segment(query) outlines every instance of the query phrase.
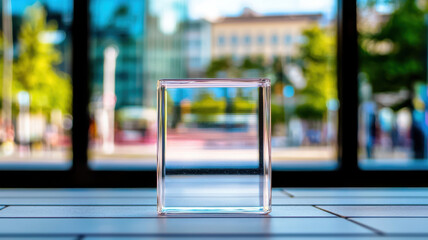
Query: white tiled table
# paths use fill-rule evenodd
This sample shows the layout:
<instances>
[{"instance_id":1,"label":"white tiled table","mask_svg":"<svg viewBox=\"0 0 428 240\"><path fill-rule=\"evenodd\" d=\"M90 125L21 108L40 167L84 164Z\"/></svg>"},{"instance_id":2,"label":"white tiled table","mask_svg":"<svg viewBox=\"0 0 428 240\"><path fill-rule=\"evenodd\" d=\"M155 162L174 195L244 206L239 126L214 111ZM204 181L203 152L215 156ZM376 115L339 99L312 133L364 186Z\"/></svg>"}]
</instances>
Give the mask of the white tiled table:
<instances>
[{"instance_id":1,"label":"white tiled table","mask_svg":"<svg viewBox=\"0 0 428 240\"><path fill-rule=\"evenodd\" d=\"M156 213L156 189L6 189L0 190L0 239L89 239L93 240L106 239L126 240L143 239L238 239L281 239L285 237L302 240L307 239L382 239L386 236L395 239L428 239L428 188L379 188L305 189L292 188L288 189L274 189L273 198L273 211L269 216L251 215L177 215L173 217L159 217Z\"/></svg>"}]
</instances>

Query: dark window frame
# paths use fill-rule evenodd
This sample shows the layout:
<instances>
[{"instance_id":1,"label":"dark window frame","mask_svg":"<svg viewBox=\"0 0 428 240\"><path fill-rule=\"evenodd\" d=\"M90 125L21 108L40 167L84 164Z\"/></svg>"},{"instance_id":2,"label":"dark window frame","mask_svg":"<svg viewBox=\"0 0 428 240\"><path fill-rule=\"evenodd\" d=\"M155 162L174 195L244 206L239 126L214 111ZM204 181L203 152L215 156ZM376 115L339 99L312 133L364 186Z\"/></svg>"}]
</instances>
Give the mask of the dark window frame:
<instances>
[{"instance_id":1,"label":"dark window frame","mask_svg":"<svg viewBox=\"0 0 428 240\"><path fill-rule=\"evenodd\" d=\"M385 186L428 186L427 170L409 171L363 171L358 167L358 83L357 76L358 72L357 33L357 1L338 0L337 33L337 62L338 94L340 103L339 114L338 149L338 169L333 171L313 171L309 170L293 171L273 171L273 187L318 187ZM0 170L0 187L156 187L156 171L97 171L89 169L87 151L89 140L88 134L89 122L88 106L90 93L89 88L90 73L89 60L89 0L74 0L72 38L72 54L73 112L74 122L72 136L73 166L67 171L44 171Z\"/></svg>"}]
</instances>

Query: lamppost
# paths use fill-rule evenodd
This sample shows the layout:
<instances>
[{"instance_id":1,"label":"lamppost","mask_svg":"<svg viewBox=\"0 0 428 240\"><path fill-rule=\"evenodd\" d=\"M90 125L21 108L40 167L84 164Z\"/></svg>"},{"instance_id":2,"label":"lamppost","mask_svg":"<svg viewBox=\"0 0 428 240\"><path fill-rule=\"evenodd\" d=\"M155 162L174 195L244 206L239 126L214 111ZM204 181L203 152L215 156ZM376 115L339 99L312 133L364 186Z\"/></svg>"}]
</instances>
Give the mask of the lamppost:
<instances>
[{"instance_id":1,"label":"lamppost","mask_svg":"<svg viewBox=\"0 0 428 240\"><path fill-rule=\"evenodd\" d=\"M103 152L108 153L112 153L114 150L114 110L116 101L115 90L115 75L116 61L118 54L118 50L113 46L108 46L104 51L104 66L103 93L103 107L101 119L102 141L102 146Z\"/></svg>"}]
</instances>

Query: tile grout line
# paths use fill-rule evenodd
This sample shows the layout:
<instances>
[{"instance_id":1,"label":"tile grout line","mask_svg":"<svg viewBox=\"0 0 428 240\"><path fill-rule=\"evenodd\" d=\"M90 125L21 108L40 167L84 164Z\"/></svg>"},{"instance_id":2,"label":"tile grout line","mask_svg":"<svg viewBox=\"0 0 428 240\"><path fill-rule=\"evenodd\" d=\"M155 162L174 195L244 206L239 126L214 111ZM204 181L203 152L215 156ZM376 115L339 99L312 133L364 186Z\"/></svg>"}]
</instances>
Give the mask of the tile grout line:
<instances>
[{"instance_id":1,"label":"tile grout line","mask_svg":"<svg viewBox=\"0 0 428 240\"><path fill-rule=\"evenodd\" d=\"M109 217L95 216L87 216L82 217L74 216L70 217L66 216L20 216L16 217L12 216L8 216L6 217L0 216L0 219L58 219L226 219L224 218L231 219L310 219L331 219L335 217L329 216L286 216L256 217L243 216L241 217L219 216L205 216L201 217L195 216L184 216L180 217L164 216L161 217L157 216L149 216L127 217L123 217L113 216Z\"/></svg>"},{"instance_id":2,"label":"tile grout line","mask_svg":"<svg viewBox=\"0 0 428 240\"><path fill-rule=\"evenodd\" d=\"M365 234L334 234L330 233L322 234L304 234L282 233L266 234L268 233L256 233L252 234L244 233L223 233L219 234L215 233L200 233L196 234L186 233L173 233L161 234L151 233L147 234L141 233L129 233L131 234L123 233L92 233L74 234L71 233L67 234L1 234L0 237L16 237L20 238L24 237L25 239L29 237L45 237L50 239L53 237L72 237L72 239L77 240L89 238L93 237L97 237L97 239L100 237L110 237L124 239L139 237L140 238L146 239L150 237L173 239L178 238L182 238L187 237L186 239L214 238L217 237L216 239L225 237L232 238L241 238L245 237L250 238L258 237L262 238L271 237L295 237L302 238L308 237L312 238L317 237L334 237L335 239L338 237L346 238L347 237L373 237L373 235ZM424 234L420 234L416 236L421 236L426 237L428 235ZM391 236L404 236L394 234Z\"/></svg>"},{"instance_id":3,"label":"tile grout line","mask_svg":"<svg viewBox=\"0 0 428 240\"><path fill-rule=\"evenodd\" d=\"M360 226L370 230L377 234L377 235L384 236L385 236L385 233L377 229L367 225L354 220L349 218L350 217L343 216L322 208L315 205L311 205L314 207L320 210L334 215L340 218L344 219Z\"/></svg>"},{"instance_id":4,"label":"tile grout line","mask_svg":"<svg viewBox=\"0 0 428 240\"><path fill-rule=\"evenodd\" d=\"M11 205L1 205L4 207L0 209L0 211L1 211L9 207Z\"/></svg>"},{"instance_id":5,"label":"tile grout line","mask_svg":"<svg viewBox=\"0 0 428 240\"><path fill-rule=\"evenodd\" d=\"M282 192L290 197L290 198L294 198L295 196L292 194L288 192L283 188L281 188L281 192Z\"/></svg>"}]
</instances>

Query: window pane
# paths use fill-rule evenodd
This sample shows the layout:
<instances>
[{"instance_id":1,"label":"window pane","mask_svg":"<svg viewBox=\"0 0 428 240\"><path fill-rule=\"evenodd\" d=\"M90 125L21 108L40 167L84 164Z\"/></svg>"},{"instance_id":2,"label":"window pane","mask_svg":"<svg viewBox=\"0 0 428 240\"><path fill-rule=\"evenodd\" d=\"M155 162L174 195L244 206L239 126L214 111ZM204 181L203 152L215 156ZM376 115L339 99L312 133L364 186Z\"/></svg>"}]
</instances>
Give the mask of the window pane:
<instances>
[{"instance_id":1,"label":"window pane","mask_svg":"<svg viewBox=\"0 0 428 240\"><path fill-rule=\"evenodd\" d=\"M266 77L272 79L272 155L276 169L304 169L313 168L334 169L337 163L336 146L338 102L336 84L336 23L336 2L332 0L322 0L319 5L307 4L296 6L293 1L255 0L175 0L121 1L91 0L91 56L92 68L91 85L92 95L90 107L91 116L90 145L91 166L96 169L115 168L155 168L156 140L156 115L155 94L156 81L163 78L257 78ZM204 117L196 116L188 110L201 103L193 102L200 93L193 89L192 91L180 91L169 98L172 113L171 126L178 132L187 132L186 119L193 118L201 119L200 125L204 125ZM183 141L195 141L206 149L211 148L209 138L223 138L226 131L218 131L214 128L210 131L204 131L200 139L183 139ZM233 116L241 114L252 103L250 98L242 97L236 103L240 107L232 109L220 118L229 119L227 115ZM248 130L253 123L251 118L241 117L239 121L240 129ZM225 99L218 99L207 104L215 110ZM303 41L291 41L292 33L294 38ZM246 154L245 146L241 153Z\"/></svg>"},{"instance_id":2,"label":"window pane","mask_svg":"<svg viewBox=\"0 0 428 240\"><path fill-rule=\"evenodd\" d=\"M224 46L225 42L224 37L223 36L219 36L218 39L218 46Z\"/></svg>"},{"instance_id":3,"label":"window pane","mask_svg":"<svg viewBox=\"0 0 428 240\"><path fill-rule=\"evenodd\" d=\"M70 0L60 1L48 0L41 2L34 0L2 0L2 20L0 39L0 51L1 55L0 64L1 113L0 124L0 169L23 169L27 170L42 169L68 169L71 165L71 145L70 132L72 125L71 106L72 94L71 77L71 44L70 31L72 20L72 8L74 3Z\"/></svg>"},{"instance_id":4,"label":"window pane","mask_svg":"<svg viewBox=\"0 0 428 240\"><path fill-rule=\"evenodd\" d=\"M259 45L263 45L264 43L264 35L259 35L257 39Z\"/></svg>"},{"instance_id":5,"label":"window pane","mask_svg":"<svg viewBox=\"0 0 428 240\"><path fill-rule=\"evenodd\" d=\"M278 41L278 39L277 35L272 35L271 40L271 44L273 45L277 45Z\"/></svg>"},{"instance_id":6,"label":"window pane","mask_svg":"<svg viewBox=\"0 0 428 240\"><path fill-rule=\"evenodd\" d=\"M358 1L358 23L360 60L359 87L360 98L359 113L359 150L360 166L364 169L382 169L386 170L397 169L428 169L427 152L427 119L428 100L427 93L427 18L428 8L427 1L406 0L382 1L366 1Z\"/></svg>"},{"instance_id":7,"label":"window pane","mask_svg":"<svg viewBox=\"0 0 428 240\"><path fill-rule=\"evenodd\" d=\"M245 35L244 39L244 43L245 45L250 46L251 44L251 36L249 35Z\"/></svg>"},{"instance_id":8,"label":"window pane","mask_svg":"<svg viewBox=\"0 0 428 240\"><path fill-rule=\"evenodd\" d=\"M238 42L238 37L234 35L231 37L231 45L233 46L237 46Z\"/></svg>"},{"instance_id":9,"label":"window pane","mask_svg":"<svg viewBox=\"0 0 428 240\"><path fill-rule=\"evenodd\" d=\"M292 37L291 34L286 34L284 38L284 43L287 45L291 45L292 41Z\"/></svg>"}]
</instances>

